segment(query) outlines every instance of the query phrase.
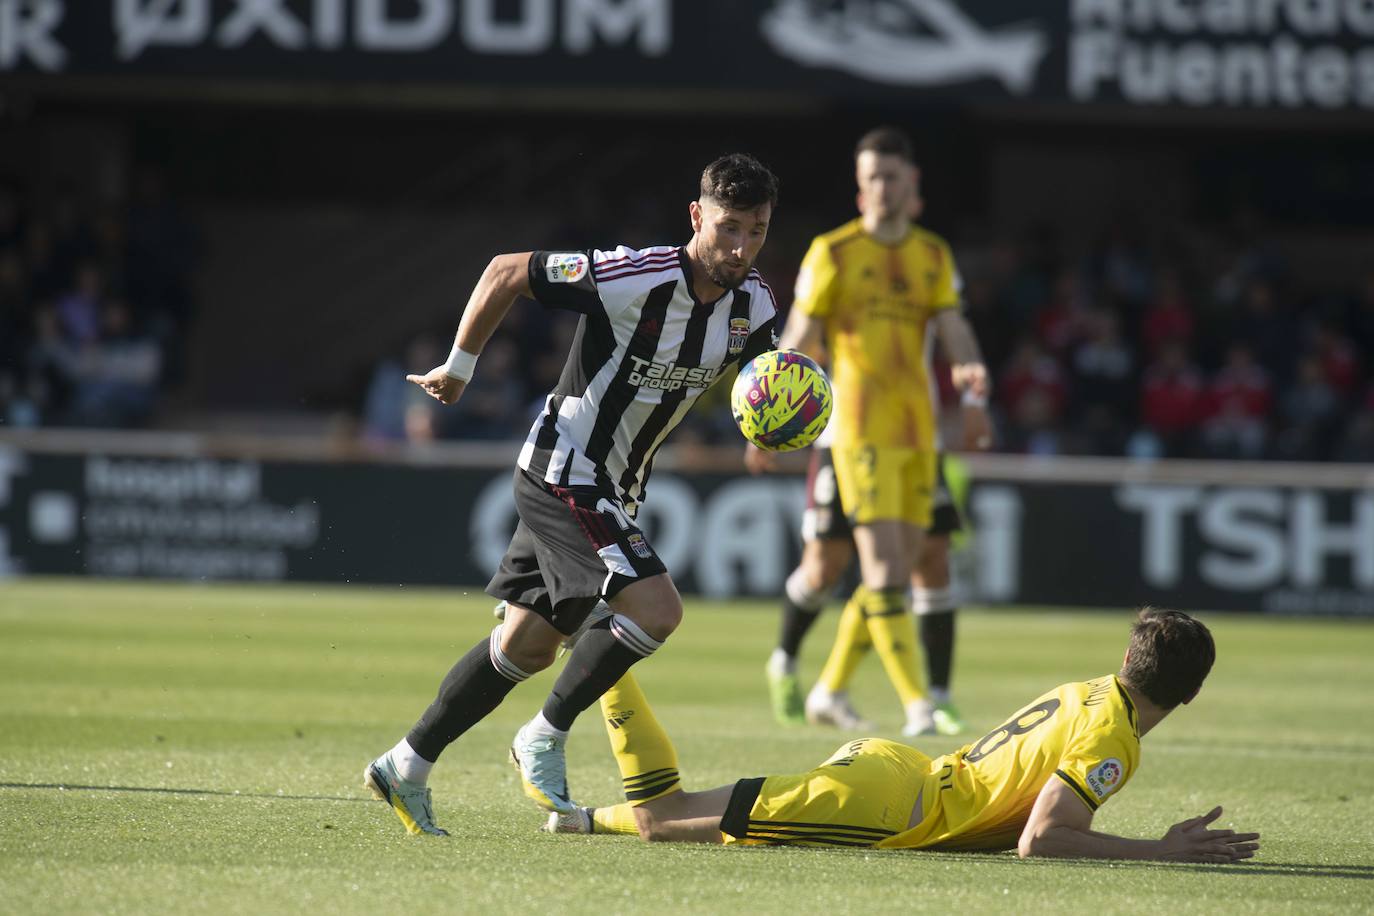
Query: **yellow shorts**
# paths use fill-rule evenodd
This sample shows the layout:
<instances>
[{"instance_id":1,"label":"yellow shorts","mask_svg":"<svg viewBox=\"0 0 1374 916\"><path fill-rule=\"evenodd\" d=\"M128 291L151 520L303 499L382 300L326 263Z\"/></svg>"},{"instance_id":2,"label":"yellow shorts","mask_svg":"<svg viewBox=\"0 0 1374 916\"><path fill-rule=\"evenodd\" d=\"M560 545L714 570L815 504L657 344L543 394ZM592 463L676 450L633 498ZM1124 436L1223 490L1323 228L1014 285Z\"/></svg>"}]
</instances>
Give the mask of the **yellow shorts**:
<instances>
[{"instance_id":1,"label":"yellow shorts","mask_svg":"<svg viewBox=\"0 0 1374 916\"><path fill-rule=\"evenodd\" d=\"M906 521L922 529L930 527L937 468L937 453L897 447L847 446L834 445L831 450L842 505L851 523L860 525L882 520Z\"/></svg>"},{"instance_id":2,"label":"yellow shorts","mask_svg":"<svg viewBox=\"0 0 1374 916\"><path fill-rule=\"evenodd\" d=\"M868 738L844 744L826 761L808 773L741 780L737 785L720 824L726 844L834 846L870 847L905 830L932 760L913 748L886 739Z\"/></svg>"}]
</instances>

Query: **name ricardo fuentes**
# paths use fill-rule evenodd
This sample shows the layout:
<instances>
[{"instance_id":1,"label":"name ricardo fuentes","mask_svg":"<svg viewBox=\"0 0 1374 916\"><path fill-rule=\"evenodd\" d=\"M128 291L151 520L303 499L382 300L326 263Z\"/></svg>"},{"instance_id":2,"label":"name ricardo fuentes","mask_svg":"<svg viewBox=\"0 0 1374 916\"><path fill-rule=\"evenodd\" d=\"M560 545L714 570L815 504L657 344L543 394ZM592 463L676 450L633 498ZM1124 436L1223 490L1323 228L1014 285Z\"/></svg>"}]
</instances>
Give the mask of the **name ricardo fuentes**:
<instances>
[{"instance_id":1,"label":"name ricardo fuentes","mask_svg":"<svg viewBox=\"0 0 1374 916\"><path fill-rule=\"evenodd\" d=\"M695 388L705 388L710 386L718 374L718 367L690 367L678 366L675 362L661 363L630 355L632 366L628 379L629 383L638 387L668 391L674 391L684 387Z\"/></svg>"}]
</instances>

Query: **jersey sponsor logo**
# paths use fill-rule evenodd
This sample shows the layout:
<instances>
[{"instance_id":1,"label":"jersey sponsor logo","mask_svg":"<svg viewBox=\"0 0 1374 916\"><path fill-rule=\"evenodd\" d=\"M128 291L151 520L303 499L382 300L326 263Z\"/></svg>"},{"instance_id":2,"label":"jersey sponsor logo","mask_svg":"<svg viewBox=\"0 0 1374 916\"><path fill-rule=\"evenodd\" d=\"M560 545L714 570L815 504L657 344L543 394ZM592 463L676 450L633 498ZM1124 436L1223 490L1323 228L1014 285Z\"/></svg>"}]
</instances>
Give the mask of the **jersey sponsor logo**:
<instances>
[{"instance_id":1,"label":"jersey sponsor logo","mask_svg":"<svg viewBox=\"0 0 1374 916\"><path fill-rule=\"evenodd\" d=\"M684 387L705 389L713 383L718 371L717 367L689 367L679 366L673 362L663 363L647 360L631 355L632 369L628 379L629 383L638 387L674 391Z\"/></svg>"},{"instance_id":2,"label":"jersey sponsor logo","mask_svg":"<svg viewBox=\"0 0 1374 916\"><path fill-rule=\"evenodd\" d=\"M730 356L739 355L746 345L750 330L750 321L746 318L731 318L730 323L727 350Z\"/></svg>"},{"instance_id":3,"label":"jersey sponsor logo","mask_svg":"<svg viewBox=\"0 0 1374 916\"><path fill-rule=\"evenodd\" d=\"M1105 798L1120 782L1123 774L1123 768L1121 762L1115 758L1107 758L1087 773L1086 780L1089 787L1099 799Z\"/></svg>"},{"instance_id":4,"label":"jersey sponsor logo","mask_svg":"<svg viewBox=\"0 0 1374 916\"><path fill-rule=\"evenodd\" d=\"M548 283L575 283L585 276L589 267L589 262L586 254L576 253L556 253L548 255L545 266Z\"/></svg>"}]
</instances>

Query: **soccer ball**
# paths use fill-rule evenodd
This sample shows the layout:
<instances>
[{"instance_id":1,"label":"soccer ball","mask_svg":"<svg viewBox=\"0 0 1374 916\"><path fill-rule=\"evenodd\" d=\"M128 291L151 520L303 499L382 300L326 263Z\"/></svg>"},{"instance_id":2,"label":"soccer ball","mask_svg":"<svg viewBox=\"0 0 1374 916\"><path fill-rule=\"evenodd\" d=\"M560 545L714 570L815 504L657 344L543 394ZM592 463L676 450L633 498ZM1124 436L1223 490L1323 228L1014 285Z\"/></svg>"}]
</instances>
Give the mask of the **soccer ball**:
<instances>
[{"instance_id":1,"label":"soccer ball","mask_svg":"<svg viewBox=\"0 0 1374 916\"><path fill-rule=\"evenodd\" d=\"M800 352L789 350L776 350L763 353L741 368L731 392L731 409L736 423L744 437L762 450L786 452L802 448L812 443L826 427L832 411L833 394L829 379L815 361Z\"/></svg>"}]
</instances>

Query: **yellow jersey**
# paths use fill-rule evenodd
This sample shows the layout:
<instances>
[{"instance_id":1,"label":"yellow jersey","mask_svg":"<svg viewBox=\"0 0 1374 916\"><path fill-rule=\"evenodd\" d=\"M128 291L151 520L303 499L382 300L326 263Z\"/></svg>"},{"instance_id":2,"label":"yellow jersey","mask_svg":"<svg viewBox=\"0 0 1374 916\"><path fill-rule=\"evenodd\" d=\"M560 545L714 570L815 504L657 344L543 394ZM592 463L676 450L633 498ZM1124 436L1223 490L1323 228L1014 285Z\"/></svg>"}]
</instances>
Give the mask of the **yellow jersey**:
<instances>
[{"instance_id":1,"label":"yellow jersey","mask_svg":"<svg viewBox=\"0 0 1374 916\"><path fill-rule=\"evenodd\" d=\"M928 392L925 339L926 325L936 311L960 306L960 281L949 246L939 236L913 225L901 242L889 245L872 238L857 219L814 239L799 270L794 305L807 315L822 321L837 399L834 445L894 447L935 450L935 418Z\"/></svg>"},{"instance_id":2,"label":"yellow jersey","mask_svg":"<svg viewBox=\"0 0 1374 916\"><path fill-rule=\"evenodd\" d=\"M1061 779L1093 811L1126 784L1138 767L1140 746L1136 709L1126 690L1114 675L1089 681L1065 684L1045 694L997 729L957 751L933 761L922 785L923 818L916 826L875 844L885 848L936 848L958 850L1000 850L1015 847L1040 791L1051 778Z\"/></svg>"}]
</instances>

